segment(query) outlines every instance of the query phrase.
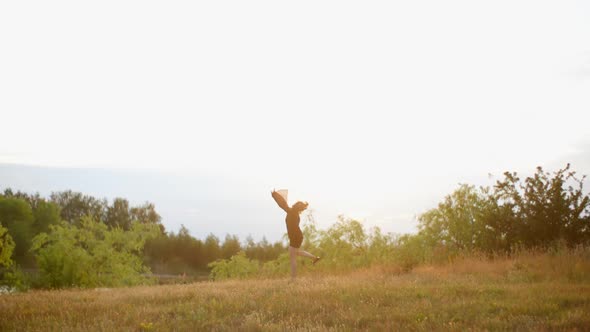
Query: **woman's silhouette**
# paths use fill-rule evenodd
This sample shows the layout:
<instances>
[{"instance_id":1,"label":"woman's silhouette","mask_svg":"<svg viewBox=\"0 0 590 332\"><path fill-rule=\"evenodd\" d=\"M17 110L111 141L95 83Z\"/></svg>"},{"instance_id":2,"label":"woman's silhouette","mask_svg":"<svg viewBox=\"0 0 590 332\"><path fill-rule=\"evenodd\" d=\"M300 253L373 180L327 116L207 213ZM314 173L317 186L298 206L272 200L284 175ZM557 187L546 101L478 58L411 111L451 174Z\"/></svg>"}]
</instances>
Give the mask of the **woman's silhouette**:
<instances>
[{"instance_id":1,"label":"woman's silhouette","mask_svg":"<svg viewBox=\"0 0 590 332\"><path fill-rule=\"evenodd\" d=\"M289 240L289 248L291 271L291 279L294 280L296 276L296 255L307 257L313 259L313 264L315 264L320 258L300 249L303 239L303 235L299 226L300 220L300 213L306 209L309 203L298 201L291 207L289 207L286 199L277 192L273 190L271 194L273 198L282 210L283 209L287 214L286 219L286 223Z\"/></svg>"}]
</instances>

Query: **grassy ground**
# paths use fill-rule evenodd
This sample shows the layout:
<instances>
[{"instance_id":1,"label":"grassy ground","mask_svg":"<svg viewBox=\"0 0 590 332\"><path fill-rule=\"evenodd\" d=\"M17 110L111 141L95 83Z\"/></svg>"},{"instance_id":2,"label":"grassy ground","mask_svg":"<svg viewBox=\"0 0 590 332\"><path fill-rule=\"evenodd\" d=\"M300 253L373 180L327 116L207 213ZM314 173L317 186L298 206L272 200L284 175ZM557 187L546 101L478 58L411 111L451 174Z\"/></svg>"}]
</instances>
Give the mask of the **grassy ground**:
<instances>
[{"instance_id":1,"label":"grassy ground","mask_svg":"<svg viewBox=\"0 0 590 332\"><path fill-rule=\"evenodd\" d=\"M283 331L288 330L499 330L590 330L590 262L586 261L532 257L528 260L499 260L492 262L470 259L443 266L431 266L419 267L408 273L402 273L394 267L376 268L336 275L311 271L292 284L285 279L243 280L115 289L38 291L0 296L0 331L25 330L39 331L86 330L128 331L257 330Z\"/></svg>"}]
</instances>

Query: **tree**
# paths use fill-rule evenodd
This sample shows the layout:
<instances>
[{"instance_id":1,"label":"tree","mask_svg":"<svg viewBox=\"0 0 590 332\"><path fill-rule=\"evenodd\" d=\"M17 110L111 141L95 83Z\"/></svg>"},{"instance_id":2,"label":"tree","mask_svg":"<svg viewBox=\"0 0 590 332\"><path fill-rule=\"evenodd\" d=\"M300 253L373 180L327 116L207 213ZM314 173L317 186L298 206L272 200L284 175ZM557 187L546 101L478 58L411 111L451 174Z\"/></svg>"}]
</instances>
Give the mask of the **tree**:
<instances>
[{"instance_id":1,"label":"tree","mask_svg":"<svg viewBox=\"0 0 590 332\"><path fill-rule=\"evenodd\" d=\"M142 223L155 224L160 224L161 220L161 216L156 212L154 204L147 202L146 201L143 205L131 208L130 212L132 220Z\"/></svg>"},{"instance_id":2,"label":"tree","mask_svg":"<svg viewBox=\"0 0 590 332\"><path fill-rule=\"evenodd\" d=\"M246 243L244 251L246 255L249 259L253 259L257 260L261 262L265 262L273 260L278 258L283 253L287 252L287 247L286 249L282 242L278 241L273 244L269 243L265 236L258 243L254 242L253 238L250 236L246 239Z\"/></svg>"},{"instance_id":3,"label":"tree","mask_svg":"<svg viewBox=\"0 0 590 332\"><path fill-rule=\"evenodd\" d=\"M28 258L28 254L33 233L33 222L34 220L31 208L26 201L18 198L0 197L0 223L7 229L15 244L15 248L13 253L15 261L20 264L25 263Z\"/></svg>"},{"instance_id":4,"label":"tree","mask_svg":"<svg viewBox=\"0 0 590 332\"><path fill-rule=\"evenodd\" d=\"M227 234L223 243L221 247L221 257L224 259L228 259L235 255L236 254L241 251L241 247L240 242L237 236L233 235L232 237L228 234Z\"/></svg>"},{"instance_id":5,"label":"tree","mask_svg":"<svg viewBox=\"0 0 590 332\"><path fill-rule=\"evenodd\" d=\"M515 240L527 247L544 247L560 239L564 240L570 245L590 242L590 197L584 193L583 186L585 176L579 179L574 171L570 171L570 165L567 163L566 167L553 173L545 172L539 167L534 175L525 179L523 184L516 173L504 173L505 177L503 181L498 181L495 186L495 191L498 198L511 211L515 218L514 233Z\"/></svg>"},{"instance_id":6,"label":"tree","mask_svg":"<svg viewBox=\"0 0 590 332\"><path fill-rule=\"evenodd\" d=\"M58 224L60 220L60 213L59 206L56 204L48 201L37 193L33 194L29 194L19 191L15 193L9 188L4 190L4 195L0 195L0 197L4 196L6 198L16 198L24 201L32 208L33 218L32 232L34 236L39 233L48 231L48 226Z\"/></svg>"},{"instance_id":7,"label":"tree","mask_svg":"<svg viewBox=\"0 0 590 332\"><path fill-rule=\"evenodd\" d=\"M465 249L470 250L474 249L478 242L478 239L485 227L482 223L482 211L485 204L485 199L475 187L463 184L451 194L446 196L443 202L439 203L437 208L430 210L419 216L419 224L420 231L424 234L424 238L429 240L431 244L439 243L459 249Z\"/></svg>"},{"instance_id":8,"label":"tree","mask_svg":"<svg viewBox=\"0 0 590 332\"><path fill-rule=\"evenodd\" d=\"M79 192L74 192L70 190L60 192L53 192L50 196L50 201L57 204L60 208L61 216L62 219L71 224L78 224L84 216L89 216L94 220L104 222L107 208L108 205L106 199L99 200L91 196L85 195Z\"/></svg>"},{"instance_id":9,"label":"tree","mask_svg":"<svg viewBox=\"0 0 590 332\"><path fill-rule=\"evenodd\" d=\"M462 185L434 208L419 216L420 238L432 248L440 244L451 250L478 250L490 252L509 251L515 246L521 246L526 248L537 247L548 247L561 239L571 246L590 242L590 198L583 190L584 176L580 180L568 166L553 173L545 172L541 167L531 176L522 181L516 173L504 172L504 179L497 181L493 188L485 187L477 189L473 186Z\"/></svg>"},{"instance_id":10,"label":"tree","mask_svg":"<svg viewBox=\"0 0 590 332\"><path fill-rule=\"evenodd\" d=\"M206 262L212 262L220 258L221 258L221 251L219 243L219 238L212 234L209 234L206 238L203 245L203 254Z\"/></svg>"},{"instance_id":11,"label":"tree","mask_svg":"<svg viewBox=\"0 0 590 332\"><path fill-rule=\"evenodd\" d=\"M12 256L13 251L15 247L15 244L7 229L0 224L0 267L9 268L13 265Z\"/></svg>"},{"instance_id":12,"label":"tree","mask_svg":"<svg viewBox=\"0 0 590 332\"><path fill-rule=\"evenodd\" d=\"M340 268L357 267L365 265L368 261L368 255L369 239L362 224L358 220L344 218L343 216L338 216L338 222L325 231L321 231L317 236L317 246L320 250L319 255L323 257L325 265L329 265ZM306 245L312 247L316 244L310 243Z\"/></svg>"},{"instance_id":13,"label":"tree","mask_svg":"<svg viewBox=\"0 0 590 332\"><path fill-rule=\"evenodd\" d=\"M55 225L59 224L61 219L60 214L59 206L54 203L48 202L43 199L38 201L36 205L33 209L33 232L35 235L44 232L48 232L51 225Z\"/></svg>"},{"instance_id":14,"label":"tree","mask_svg":"<svg viewBox=\"0 0 590 332\"><path fill-rule=\"evenodd\" d=\"M112 228L121 228L127 231L131 226L132 219L129 207L129 203L126 199L122 198L115 198L112 205L107 207L105 223Z\"/></svg>"},{"instance_id":15,"label":"tree","mask_svg":"<svg viewBox=\"0 0 590 332\"><path fill-rule=\"evenodd\" d=\"M45 200L39 195L39 193L32 194L28 194L24 192L18 191L16 193L11 190L13 189L7 188L4 192L4 197L13 198L17 198L21 199L25 201L30 205L33 210L37 208L38 203Z\"/></svg>"},{"instance_id":16,"label":"tree","mask_svg":"<svg viewBox=\"0 0 590 332\"><path fill-rule=\"evenodd\" d=\"M191 236L189 230L182 224L181 227L176 237L171 237L174 241L172 244L174 249L173 256L179 257L185 267L200 268L204 268L206 264L203 260L202 245L200 241L196 239Z\"/></svg>"}]
</instances>

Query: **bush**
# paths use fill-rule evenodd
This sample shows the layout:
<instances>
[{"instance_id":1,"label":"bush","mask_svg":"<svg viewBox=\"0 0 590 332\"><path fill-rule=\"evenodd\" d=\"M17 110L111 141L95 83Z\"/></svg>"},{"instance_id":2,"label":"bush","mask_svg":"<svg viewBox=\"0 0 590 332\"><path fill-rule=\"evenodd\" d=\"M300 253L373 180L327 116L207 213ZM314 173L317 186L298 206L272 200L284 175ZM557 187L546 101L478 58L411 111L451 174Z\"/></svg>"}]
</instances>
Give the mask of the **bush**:
<instances>
[{"instance_id":1,"label":"bush","mask_svg":"<svg viewBox=\"0 0 590 332\"><path fill-rule=\"evenodd\" d=\"M28 290L31 286L31 278L20 269L15 266L13 266L4 273L2 283L7 286L11 289L19 291L24 291Z\"/></svg>"},{"instance_id":2,"label":"bush","mask_svg":"<svg viewBox=\"0 0 590 332\"><path fill-rule=\"evenodd\" d=\"M280 255L277 259L270 261L266 262L262 265L261 272L262 275L270 277L282 276L287 274L290 270L290 260L289 253L287 252Z\"/></svg>"},{"instance_id":3,"label":"bush","mask_svg":"<svg viewBox=\"0 0 590 332\"><path fill-rule=\"evenodd\" d=\"M51 231L47 233L41 233L33 239L32 251L34 252L40 272L39 279L40 286L50 288L58 288L75 286L82 287L106 287L136 285L152 281L144 276L150 270L143 265L141 255L146 239L155 237L159 232L157 225L134 223L128 232L118 228L110 229L103 223L97 222L85 216L78 227L65 224L50 227Z\"/></svg>"},{"instance_id":4,"label":"bush","mask_svg":"<svg viewBox=\"0 0 590 332\"><path fill-rule=\"evenodd\" d=\"M260 272L260 264L256 261L248 259L243 251L242 251L228 259L224 259L213 262L208 265L212 270L211 271L210 278L214 280L221 280L231 278L241 278L239 279L255 276Z\"/></svg>"}]
</instances>

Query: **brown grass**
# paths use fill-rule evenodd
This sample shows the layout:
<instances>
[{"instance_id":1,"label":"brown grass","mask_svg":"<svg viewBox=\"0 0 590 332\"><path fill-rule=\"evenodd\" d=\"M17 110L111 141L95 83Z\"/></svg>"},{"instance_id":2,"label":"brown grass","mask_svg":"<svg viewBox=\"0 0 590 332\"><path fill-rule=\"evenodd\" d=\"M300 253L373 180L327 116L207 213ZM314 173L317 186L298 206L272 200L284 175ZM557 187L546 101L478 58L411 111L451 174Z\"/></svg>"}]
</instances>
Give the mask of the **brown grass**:
<instances>
[{"instance_id":1,"label":"brown grass","mask_svg":"<svg viewBox=\"0 0 590 332\"><path fill-rule=\"evenodd\" d=\"M38 291L0 296L0 330L51 331L124 330L128 331L259 330L281 331L308 330L330 331L359 330L590 330L590 260L586 259L585 253L545 254L526 253L512 258L500 258L493 260L465 257L443 266L422 266L407 274L395 266L381 266L337 275L308 273L291 285L286 279L261 279L113 289Z\"/></svg>"}]
</instances>

